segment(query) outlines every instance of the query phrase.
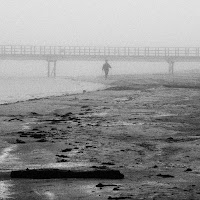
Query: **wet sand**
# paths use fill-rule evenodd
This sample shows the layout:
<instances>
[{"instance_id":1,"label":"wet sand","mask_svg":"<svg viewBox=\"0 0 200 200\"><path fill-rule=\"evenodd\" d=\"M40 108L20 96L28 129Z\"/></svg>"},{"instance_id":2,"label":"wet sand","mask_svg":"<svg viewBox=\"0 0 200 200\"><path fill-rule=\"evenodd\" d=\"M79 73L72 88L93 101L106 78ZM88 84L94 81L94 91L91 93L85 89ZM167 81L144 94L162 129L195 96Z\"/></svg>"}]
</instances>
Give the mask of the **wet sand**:
<instances>
[{"instance_id":1,"label":"wet sand","mask_svg":"<svg viewBox=\"0 0 200 200\"><path fill-rule=\"evenodd\" d=\"M100 78L92 81L106 83L108 87L105 91L87 92L82 94L41 99L0 106L0 130L1 134L0 155L0 165L1 169L0 178L0 196L9 196L15 199L92 199L189 199L200 199L200 186L199 182L200 168L200 134L199 130L200 106L200 85L198 77L187 79L183 77L166 77L162 75L151 75L147 76L113 76L107 82ZM97 165L119 170L126 176L123 180L100 180L68 179L38 180L10 179L8 175L11 170L42 168L48 167L59 168L91 167ZM98 188L99 183L104 184Z\"/></svg>"}]
</instances>

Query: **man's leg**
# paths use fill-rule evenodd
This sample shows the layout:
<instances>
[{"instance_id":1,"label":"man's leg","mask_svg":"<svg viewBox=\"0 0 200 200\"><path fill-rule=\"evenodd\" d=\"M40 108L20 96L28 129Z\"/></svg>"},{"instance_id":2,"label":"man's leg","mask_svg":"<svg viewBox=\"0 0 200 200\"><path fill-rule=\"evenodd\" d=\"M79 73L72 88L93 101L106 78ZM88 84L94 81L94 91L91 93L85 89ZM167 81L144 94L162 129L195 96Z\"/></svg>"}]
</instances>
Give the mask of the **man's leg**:
<instances>
[{"instance_id":1,"label":"man's leg","mask_svg":"<svg viewBox=\"0 0 200 200\"><path fill-rule=\"evenodd\" d=\"M108 75L108 71L105 71L105 79L107 79Z\"/></svg>"}]
</instances>

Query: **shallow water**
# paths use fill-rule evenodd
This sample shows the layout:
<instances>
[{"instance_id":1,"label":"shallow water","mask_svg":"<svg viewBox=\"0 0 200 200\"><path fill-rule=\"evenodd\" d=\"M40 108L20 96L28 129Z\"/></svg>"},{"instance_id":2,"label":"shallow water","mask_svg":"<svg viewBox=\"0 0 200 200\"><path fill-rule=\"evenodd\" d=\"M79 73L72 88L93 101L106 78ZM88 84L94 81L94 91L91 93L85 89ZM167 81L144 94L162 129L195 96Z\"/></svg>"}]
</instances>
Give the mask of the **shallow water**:
<instances>
[{"instance_id":1,"label":"shallow water","mask_svg":"<svg viewBox=\"0 0 200 200\"><path fill-rule=\"evenodd\" d=\"M69 79L61 78L46 78L42 77L28 78L21 77L21 78L17 77L3 78L1 76L0 83L0 104L11 103L18 101L22 101L31 99L40 98L51 96L57 96L65 94L83 93L83 90L89 91L92 91L105 88L103 84L93 83L88 82L74 81Z\"/></svg>"}]
</instances>

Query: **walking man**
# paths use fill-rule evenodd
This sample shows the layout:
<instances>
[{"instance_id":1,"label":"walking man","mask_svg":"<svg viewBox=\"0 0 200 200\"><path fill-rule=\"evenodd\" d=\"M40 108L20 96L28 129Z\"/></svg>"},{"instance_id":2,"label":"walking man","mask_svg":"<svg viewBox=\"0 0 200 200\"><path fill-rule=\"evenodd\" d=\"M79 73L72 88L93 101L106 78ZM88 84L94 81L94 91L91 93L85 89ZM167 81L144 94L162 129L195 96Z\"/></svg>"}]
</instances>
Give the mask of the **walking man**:
<instances>
[{"instance_id":1,"label":"walking man","mask_svg":"<svg viewBox=\"0 0 200 200\"><path fill-rule=\"evenodd\" d=\"M106 72L105 73L105 79L107 79L109 70L110 67L111 69L110 63L109 65L108 60L105 60L105 62L102 68L102 71Z\"/></svg>"}]
</instances>

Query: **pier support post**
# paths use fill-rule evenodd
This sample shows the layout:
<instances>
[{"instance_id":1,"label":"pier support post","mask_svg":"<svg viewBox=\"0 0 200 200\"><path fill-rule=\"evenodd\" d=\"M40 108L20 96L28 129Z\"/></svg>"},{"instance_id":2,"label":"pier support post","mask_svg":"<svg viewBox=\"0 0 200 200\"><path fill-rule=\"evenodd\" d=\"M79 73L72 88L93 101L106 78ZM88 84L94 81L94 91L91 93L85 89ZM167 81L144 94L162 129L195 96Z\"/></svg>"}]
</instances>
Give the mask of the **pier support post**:
<instances>
[{"instance_id":1,"label":"pier support post","mask_svg":"<svg viewBox=\"0 0 200 200\"><path fill-rule=\"evenodd\" d=\"M50 77L50 61L48 61L47 76Z\"/></svg>"},{"instance_id":2,"label":"pier support post","mask_svg":"<svg viewBox=\"0 0 200 200\"><path fill-rule=\"evenodd\" d=\"M56 61L54 61L53 72L52 70L53 77L56 77Z\"/></svg>"},{"instance_id":3,"label":"pier support post","mask_svg":"<svg viewBox=\"0 0 200 200\"><path fill-rule=\"evenodd\" d=\"M56 65L57 61L55 60L47 60L48 63L47 74L48 77L56 77ZM51 63L53 63L53 68L51 67Z\"/></svg>"},{"instance_id":4,"label":"pier support post","mask_svg":"<svg viewBox=\"0 0 200 200\"><path fill-rule=\"evenodd\" d=\"M174 74L174 63L176 62L172 61L168 61L169 65L169 74Z\"/></svg>"}]
</instances>

